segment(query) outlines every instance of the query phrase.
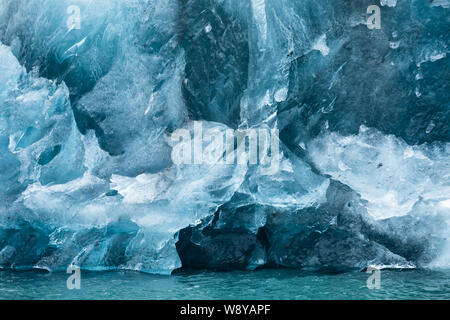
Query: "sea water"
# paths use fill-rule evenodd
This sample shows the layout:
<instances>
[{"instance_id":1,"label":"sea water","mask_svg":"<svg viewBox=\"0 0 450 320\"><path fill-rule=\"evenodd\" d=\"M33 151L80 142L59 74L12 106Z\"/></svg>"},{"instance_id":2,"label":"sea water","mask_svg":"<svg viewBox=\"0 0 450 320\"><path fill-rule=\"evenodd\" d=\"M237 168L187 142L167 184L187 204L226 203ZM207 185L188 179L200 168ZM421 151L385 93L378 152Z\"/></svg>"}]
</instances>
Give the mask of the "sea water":
<instances>
[{"instance_id":1,"label":"sea water","mask_svg":"<svg viewBox=\"0 0 450 320\"><path fill-rule=\"evenodd\" d=\"M357 272L337 274L324 274L282 269L260 271L219 273L213 272L186 272L170 276L153 275L135 272L81 272L81 288L77 290L69 290L66 285L69 275L62 273L48 273L0 271L0 299L54 299L58 300L75 299L136 299L140 300L181 299L253 299L257 300L264 299L286 300L295 299L397 299L450 299L450 270L382 270L380 276L380 289L369 289L367 282L370 275L364 272Z\"/></svg>"}]
</instances>

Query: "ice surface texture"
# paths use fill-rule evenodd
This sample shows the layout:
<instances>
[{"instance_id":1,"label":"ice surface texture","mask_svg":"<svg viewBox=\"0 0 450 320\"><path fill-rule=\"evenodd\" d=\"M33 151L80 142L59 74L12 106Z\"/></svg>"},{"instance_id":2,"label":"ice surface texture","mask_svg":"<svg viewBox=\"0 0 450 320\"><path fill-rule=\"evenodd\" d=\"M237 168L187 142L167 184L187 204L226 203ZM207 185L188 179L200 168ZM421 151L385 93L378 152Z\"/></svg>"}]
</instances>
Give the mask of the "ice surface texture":
<instances>
[{"instance_id":1,"label":"ice surface texture","mask_svg":"<svg viewBox=\"0 0 450 320\"><path fill-rule=\"evenodd\" d=\"M0 268L37 268L60 272L72 264L91 270L128 269L167 274L178 268L247 269L269 266L333 270L358 270L373 264L394 267L450 267L450 189L449 20L447 0L378 1L198 0L0 0ZM222 133L230 129L278 129L280 133L280 167L274 174L266 175L259 165L212 163L176 165L172 161L172 133L181 128L193 134L194 121ZM375 4L381 7L381 29L367 29L367 7ZM80 9L79 25L68 23L75 13L70 6Z\"/></svg>"}]
</instances>

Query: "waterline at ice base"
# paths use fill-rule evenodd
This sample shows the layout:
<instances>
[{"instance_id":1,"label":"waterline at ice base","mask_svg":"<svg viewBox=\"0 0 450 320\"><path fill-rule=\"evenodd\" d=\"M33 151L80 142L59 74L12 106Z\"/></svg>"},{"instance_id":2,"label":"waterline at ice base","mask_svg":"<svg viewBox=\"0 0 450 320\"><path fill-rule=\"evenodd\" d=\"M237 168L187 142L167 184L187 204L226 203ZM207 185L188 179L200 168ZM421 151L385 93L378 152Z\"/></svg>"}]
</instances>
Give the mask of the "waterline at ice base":
<instances>
[{"instance_id":1,"label":"waterline at ice base","mask_svg":"<svg viewBox=\"0 0 450 320\"><path fill-rule=\"evenodd\" d=\"M91 275L108 271L172 277L189 272L221 272L239 277L257 272L303 272L340 277L356 277L370 268L392 272L447 272L450 268L450 123L449 0L361 0L355 1L219 0L0 0L0 269L20 278L17 272L59 274L75 267Z\"/></svg>"}]
</instances>

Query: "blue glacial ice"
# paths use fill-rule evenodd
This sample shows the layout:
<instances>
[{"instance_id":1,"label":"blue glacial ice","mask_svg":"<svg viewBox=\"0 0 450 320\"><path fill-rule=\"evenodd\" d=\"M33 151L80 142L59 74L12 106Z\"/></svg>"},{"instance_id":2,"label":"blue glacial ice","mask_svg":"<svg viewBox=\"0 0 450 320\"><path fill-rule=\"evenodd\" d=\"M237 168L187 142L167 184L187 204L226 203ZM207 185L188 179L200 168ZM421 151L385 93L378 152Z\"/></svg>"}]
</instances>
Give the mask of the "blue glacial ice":
<instances>
[{"instance_id":1,"label":"blue glacial ice","mask_svg":"<svg viewBox=\"0 0 450 320\"><path fill-rule=\"evenodd\" d=\"M387 267L450 267L450 168L449 41L448 0L422 1L382 1L193 0L0 0L0 268L64 271L71 264L87 270L129 269L152 273L169 274L178 268L253 269L266 266L334 270L360 270L372 264ZM279 169L271 175L248 161L231 165L219 162L176 165L172 158L174 131L182 129L192 134L199 123L205 131L279 129ZM381 7L381 29L369 30L366 25L368 6L375 4ZM211 147L212 141L202 141L203 150ZM75 11L79 10L80 19L71 24Z\"/></svg>"}]
</instances>

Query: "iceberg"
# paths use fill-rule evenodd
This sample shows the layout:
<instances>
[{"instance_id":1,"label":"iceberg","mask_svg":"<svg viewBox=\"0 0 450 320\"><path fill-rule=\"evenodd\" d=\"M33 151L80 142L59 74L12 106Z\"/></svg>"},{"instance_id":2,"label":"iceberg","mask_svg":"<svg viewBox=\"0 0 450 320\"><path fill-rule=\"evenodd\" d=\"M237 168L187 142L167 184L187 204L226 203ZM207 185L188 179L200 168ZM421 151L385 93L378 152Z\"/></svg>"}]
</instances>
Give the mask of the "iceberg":
<instances>
[{"instance_id":1,"label":"iceberg","mask_svg":"<svg viewBox=\"0 0 450 320\"><path fill-rule=\"evenodd\" d=\"M224 270L282 267L339 272L377 266L386 268L449 267L450 245L450 134L448 19L448 1L375 1L380 6L381 28L369 29L367 9L374 1L200 0L0 0L0 268L63 271L74 265L86 270L132 270L167 275L181 268ZM241 153L236 162L223 161L227 153ZM207 161L198 157L198 150L214 151ZM216 137L226 137L230 131L239 137L231 143ZM175 160L173 155L180 150L193 152ZM275 171L267 172L267 161L276 161ZM197 125L203 127L203 133L196 136ZM196 138L183 140L183 134Z\"/></svg>"}]
</instances>

